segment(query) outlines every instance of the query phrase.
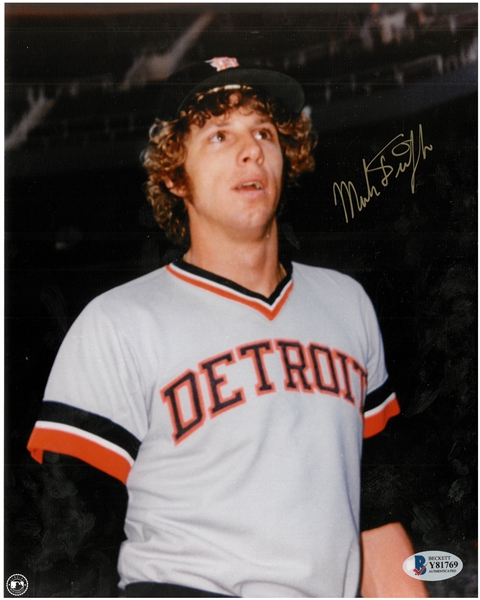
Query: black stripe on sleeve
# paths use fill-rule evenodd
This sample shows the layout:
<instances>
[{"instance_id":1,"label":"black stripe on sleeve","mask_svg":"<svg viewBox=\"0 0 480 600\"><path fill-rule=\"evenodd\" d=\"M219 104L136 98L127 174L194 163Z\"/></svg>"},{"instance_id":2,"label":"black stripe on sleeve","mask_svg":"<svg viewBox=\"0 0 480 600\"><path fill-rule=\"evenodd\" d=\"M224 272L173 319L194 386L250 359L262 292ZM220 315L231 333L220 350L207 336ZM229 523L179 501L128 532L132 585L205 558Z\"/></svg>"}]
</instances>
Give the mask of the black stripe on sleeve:
<instances>
[{"instance_id":1,"label":"black stripe on sleeve","mask_svg":"<svg viewBox=\"0 0 480 600\"><path fill-rule=\"evenodd\" d=\"M364 413L375 408L380 405L395 391L391 380L388 377L385 383L371 393L367 394L364 406Z\"/></svg>"},{"instance_id":2,"label":"black stripe on sleeve","mask_svg":"<svg viewBox=\"0 0 480 600\"><path fill-rule=\"evenodd\" d=\"M122 448L135 460L137 456L141 442L131 433L121 426L106 418L99 415L58 402L50 401L44 401L39 416L39 420L60 423L72 426L98 436Z\"/></svg>"}]
</instances>

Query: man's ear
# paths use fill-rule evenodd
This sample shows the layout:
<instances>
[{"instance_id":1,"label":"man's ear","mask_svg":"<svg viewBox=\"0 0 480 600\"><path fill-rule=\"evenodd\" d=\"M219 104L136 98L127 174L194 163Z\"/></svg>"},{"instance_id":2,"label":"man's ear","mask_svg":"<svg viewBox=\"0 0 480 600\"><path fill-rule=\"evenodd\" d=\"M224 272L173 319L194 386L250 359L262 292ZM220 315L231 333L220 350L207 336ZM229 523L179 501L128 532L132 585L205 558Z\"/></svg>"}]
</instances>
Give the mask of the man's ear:
<instances>
[{"instance_id":1,"label":"man's ear","mask_svg":"<svg viewBox=\"0 0 480 600\"><path fill-rule=\"evenodd\" d=\"M184 184L175 184L170 178L166 177L163 180L165 185L171 193L182 198L185 198L186 194L186 189Z\"/></svg>"}]
</instances>

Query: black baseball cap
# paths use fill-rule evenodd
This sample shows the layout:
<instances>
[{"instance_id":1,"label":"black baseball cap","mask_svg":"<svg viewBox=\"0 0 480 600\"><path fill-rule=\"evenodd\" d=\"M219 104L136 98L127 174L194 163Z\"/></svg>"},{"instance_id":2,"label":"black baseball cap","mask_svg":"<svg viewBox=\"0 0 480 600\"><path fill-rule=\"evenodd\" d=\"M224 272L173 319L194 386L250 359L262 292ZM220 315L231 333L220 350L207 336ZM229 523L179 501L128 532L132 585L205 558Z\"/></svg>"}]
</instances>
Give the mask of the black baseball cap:
<instances>
[{"instance_id":1,"label":"black baseball cap","mask_svg":"<svg viewBox=\"0 0 480 600\"><path fill-rule=\"evenodd\" d=\"M231 57L217 57L198 65L195 65L175 74L168 80L171 99L177 98L176 116L189 105L196 94L202 92L206 93L223 89L235 89L242 86L263 90L271 99L282 104L287 111L296 114L300 114L305 102L305 96L301 85L294 79L282 73L273 70L241 67L236 59Z\"/></svg>"}]
</instances>

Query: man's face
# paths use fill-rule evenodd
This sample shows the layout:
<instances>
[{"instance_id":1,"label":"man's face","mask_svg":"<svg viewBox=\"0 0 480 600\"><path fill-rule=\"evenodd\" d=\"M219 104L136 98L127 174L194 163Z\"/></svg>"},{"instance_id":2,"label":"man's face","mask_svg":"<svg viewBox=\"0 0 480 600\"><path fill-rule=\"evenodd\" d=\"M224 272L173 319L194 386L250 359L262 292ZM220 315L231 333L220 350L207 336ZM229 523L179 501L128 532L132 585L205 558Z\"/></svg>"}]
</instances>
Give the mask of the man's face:
<instances>
[{"instance_id":1,"label":"man's face","mask_svg":"<svg viewBox=\"0 0 480 600\"><path fill-rule=\"evenodd\" d=\"M232 236L237 239L257 239L268 234L271 229L282 190L283 157L276 128L268 117L243 107L232 109L228 114L208 119L202 128L193 124L184 142L187 154L185 166L188 184L180 193L186 200L192 240L198 231L208 235Z\"/></svg>"}]
</instances>

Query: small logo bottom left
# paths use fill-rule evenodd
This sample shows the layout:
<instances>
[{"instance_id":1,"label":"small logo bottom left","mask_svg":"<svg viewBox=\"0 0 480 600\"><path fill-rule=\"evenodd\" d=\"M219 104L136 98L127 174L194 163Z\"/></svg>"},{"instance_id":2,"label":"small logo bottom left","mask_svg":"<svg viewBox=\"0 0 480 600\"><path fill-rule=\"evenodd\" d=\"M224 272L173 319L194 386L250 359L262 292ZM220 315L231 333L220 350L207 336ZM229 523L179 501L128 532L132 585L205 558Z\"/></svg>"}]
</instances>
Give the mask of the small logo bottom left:
<instances>
[{"instance_id":1,"label":"small logo bottom left","mask_svg":"<svg viewBox=\"0 0 480 600\"><path fill-rule=\"evenodd\" d=\"M16 596L21 596L27 591L28 587L28 581L26 577L21 574L13 574L7 579L6 586L7 590L11 595Z\"/></svg>"}]
</instances>

